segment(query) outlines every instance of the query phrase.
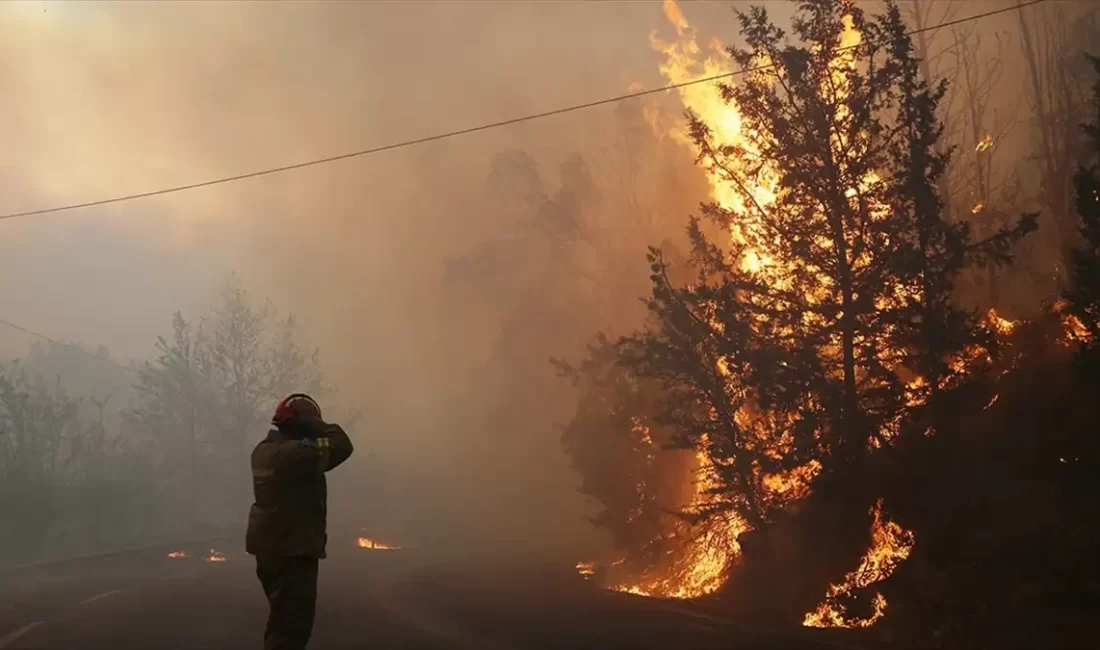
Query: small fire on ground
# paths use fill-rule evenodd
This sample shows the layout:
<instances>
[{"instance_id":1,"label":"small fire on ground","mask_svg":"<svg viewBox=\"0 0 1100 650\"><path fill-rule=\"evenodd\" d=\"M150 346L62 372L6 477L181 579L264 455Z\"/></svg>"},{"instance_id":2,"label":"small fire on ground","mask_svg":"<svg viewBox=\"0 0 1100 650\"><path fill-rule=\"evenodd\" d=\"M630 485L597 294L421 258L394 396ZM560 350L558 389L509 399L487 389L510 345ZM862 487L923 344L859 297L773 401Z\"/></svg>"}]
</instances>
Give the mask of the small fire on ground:
<instances>
[{"instance_id":1,"label":"small fire on ground","mask_svg":"<svg viewBox=\"0 0 1100 650\"><path fill-rule=\"evenodd\" d=\"M174 559L185 559L190 556L184 551L174 551L169 553L168 553L167 557Z\"/></svg>"},{"instance_id":2,"label":"small fire on ground","mask_svg":"<svg viewBox=\"0 0 1100 650\"><path fill-rule=\"evenodd\" d=\"M371 539L367 537L359 537L357 541L358 547L371 550L397 550L401 548L400 546L391 545Z\"/></svg>"},{"instance_id":3,"label":"small fire on ground","mask_svg":"<svg viewBox=\"0 0 1100 650\"><path fill-rule=\"evenodd\" d=\"M205 559L205 561L210 562L226 562L227 558L220 552L214 549L210 549L209 553Z\"/></svg>"}]
</instances>

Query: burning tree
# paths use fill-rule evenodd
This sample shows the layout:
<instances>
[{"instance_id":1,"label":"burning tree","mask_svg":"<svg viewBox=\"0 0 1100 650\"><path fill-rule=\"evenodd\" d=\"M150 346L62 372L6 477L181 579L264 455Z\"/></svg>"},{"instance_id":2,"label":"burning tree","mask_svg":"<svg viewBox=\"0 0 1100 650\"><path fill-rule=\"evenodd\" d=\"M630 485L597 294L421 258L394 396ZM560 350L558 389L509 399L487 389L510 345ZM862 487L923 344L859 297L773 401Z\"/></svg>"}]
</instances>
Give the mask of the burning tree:
<instances>
[{"instance_id":1,"label":"burning tree","mask_svg":"<svg viewBox=\"0 0 1100 650\"><path fill-rule=\"evenodd\" d=\"M1073 252L1072 287L1066 294L1068 310L1087 332L1082 349L1082 356L1087 366L1094 369L1100 367L1097 342L1100 338L1100 78L1094 84L1097 115L1097 121L1084 127L1094 146L1094 150L1084 159L1074 178L1076 207L1080 220L1079 228L1083 243ZM1090 57L1096 71L1100 75L1100 58Z\"/></svg>"},{"instance_id":2,"label":"burning tree","mask_svg":"<svg viewBox=\"0 0 1100 650\"><path fill-rule=\"evenodd\" d=\"M603 567L601 582L626 590L650 593L633 578L650 570L664 558L677 550L674 533L679 522L667 514L674 513L691 499L690 473L696 465L690 453L667 453L672 442L668 428L659 425L653 406L659 402L660 390L654 381L640 379L615 362L617 350L613 342L601 335L597 345L592 347L589 359L579 369L556 361L562 374L572 379L581 391L575 415L562 431L562 444L573 466L582 478L580 492L596 501L602 509L592 518L592 523L608 531L616 547L636 551L604 567L591 566L592 572Z\"/></svg>"},{"instance_id":3,"label":"burning tree","mask_svg":"<svg viewBox=\"0 0 1100 650\"><path fill-rule=\"evenodd\" d=\"M659 421L675 430L677 445L699 452L700 497L689 503L686 514L730 539L746 528L764 528L819 475L857 483L869 449L891 445L914 415L960 381L993 337L980 317L952 303L953 282L966 267L982 261L1009 262L1009 246L1034 227L1033 215L976 242L966 224L946 220L937 186L950 155L934 149L943 130L935 115L946 84L927 85L897 7L872 18L851 3L828 0L801 1L793 23L794 44L760 7L739 15L745 46L727 50L744 74L737 85L718 85L727 109L715 123L689 110L689 134L712 185L713 198L689 224L695 280L685 286L670 279L661 250L651 249L651 325L616 342L617 362L641 378L658 381L663 390ZM682 35L687 22L666 4L666 12Z\"/></svg>"}]
</instances>

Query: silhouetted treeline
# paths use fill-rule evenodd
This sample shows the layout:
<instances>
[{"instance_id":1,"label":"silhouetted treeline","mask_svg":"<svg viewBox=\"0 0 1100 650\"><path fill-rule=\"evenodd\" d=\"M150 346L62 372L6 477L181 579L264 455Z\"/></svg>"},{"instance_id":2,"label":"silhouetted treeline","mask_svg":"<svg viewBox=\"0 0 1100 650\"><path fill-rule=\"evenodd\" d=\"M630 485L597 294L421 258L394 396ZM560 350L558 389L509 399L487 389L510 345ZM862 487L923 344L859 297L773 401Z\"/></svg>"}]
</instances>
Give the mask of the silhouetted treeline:
<instances>
[{"instance_id":1,"label":"silhouetted treeline","mask_svg":"<svg viewBox=\"0 0 1100 650\"><path fill-rule=\"evenodd\" d=\"M0 365L0 509L4 516L0 545L8 565L213 533L237 533L250 495L247 456L256 440L263 435L272 405L282 395L295 389L324 394L316 351L303 347L295 318L278 314L270 303L257 303L233 276L225 284L212 311L194 322L177 313L171 318L171 332L156 341L157 357L152 362L124 364L111 358L107 350L85 351L74 344L37 344L26 358Z\"/></svg>"}]
</instances>

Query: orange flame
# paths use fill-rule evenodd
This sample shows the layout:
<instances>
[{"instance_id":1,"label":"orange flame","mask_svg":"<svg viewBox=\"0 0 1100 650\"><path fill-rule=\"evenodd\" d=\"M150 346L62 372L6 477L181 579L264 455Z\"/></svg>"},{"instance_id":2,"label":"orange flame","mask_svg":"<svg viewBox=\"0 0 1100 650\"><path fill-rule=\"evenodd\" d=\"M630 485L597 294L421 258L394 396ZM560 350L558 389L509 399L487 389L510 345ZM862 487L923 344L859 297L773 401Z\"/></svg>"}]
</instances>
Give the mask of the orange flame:
<instances>
[{"instance_id":1,"label":"orange flame","mask_svg":"<svg viewBox=\"0 0 1100 650\"><path fill-rule=\"evenodd\" d=\"M183 551L175 551L168 553L167 557L174 559L181 559L189 557L187 553Z\"/></svg>"},{"instance_id":2,"label":"orange flame","mask_svg":"<svg viewBox=\"0 0 1100 650\"><path fill-rule=\"evenodd\" d=\"M357 540L357 545L361 548L372 550L397 550L401 548L400 546L395 546L376 541L370 538L364 537L359 537Z\"/></svg>"},{"instance_id":3,"label":"orange flame","mask_svg":"<svg viewBox=\"0 0 1100 650\"><path fill-rule=\"evenodd\" d=\"M1010 334L1017 329L1019 325L1019 321L1014 321L1001 317L995 309L991 308L987 313L985 319L985 323L996 333L1003 336Z\"/></svg>"},{"instance_id":4,"label":"orange flame","mask_svg":"<svg viewBox=\"0 0 1100 650\"><path fill-rule=\"evenodd\" d=\"M871 614L867 618L848 617L845 607L839 601L850 594L855 590L865 588L881 581L893 574L902 561L908 558L914 545L914 535L895 522L886 520L882 512L882 499L880 498L872 509L873 521L871 529L872 542L859 567L846 575L845 580L840 584L831 585L824 599L813 612L806 614L802 625L810 627L870 627L884 615L887 602L880 592L873 597Z\"/></svg>"},{"instance_id":5,"label":"orange flame","mask_svg":"<svg viewBox=\"0 0 1100 650\"><path fill-rule=\"evenodd\" d=\"M592 562L578 562L576 565L576 571L586 579L590 578L594 575L596 568L596 563Z\"/></svg>"},{"instance_id":6,"label":"orange flame","mask_svg":"<svg viewBox=\"0 0 1100 650\"><path fill-rule=\"evenodd\" d=\"M1058 300L1054 306L1054 311L1059 314L1063 326L1064 334L1064 338L1067 343L1086 343L1092 339L1092 335L1090 331L1078 317L1068 311L1068 303L1064 300Z\"/></svg>"},{"instance_id":7,"label":"orange flame","mask_svg":"<svg viewBox=\"0 0 1100 650\"><path fill-rule=\"evenodd\" d=\"M226 562L227 558L220 552L214 549L210 549L208 556L206 558L206 562Z\"/></svg>"},{"instance_id":8,"label":"orange flame","mask_svg":"<svg viewBox=\"0 0 1100 650\"><path fill-rule=\"evenodd\" d=\"M979 153L986 151L990 149L994 146L994 138L990 135L985 135L979 142L975 147L975 151Z\"/></svg>"},{"instance_id":9,"label":"orange flame","mask_svg":"<svg viewBox=\"0 0 1100 650\"><path fill-rule=\"evenodd\" d=\"M730 235L735 242L745 243L749 234L759 235L764 226L758 214L774 205L777 198L778 178L772 167L759 155L750 138L752 125L744 120L738 106L725 100L714 84L695 84L678 88L681 104L709 126L716 147L733 147L749 160L729 160L730 165L751 167L762 164L763 174L754 174L752 187L739 187L727 177L730 171L712 165L704 167L712 199L720 206L746 216L732 225ZM612 585L613 589L641 595L674 598L693 598L712 593L724 584L730 568L740 551L737 537L748 529L748 523L734 513L698 528L680 531L685 538L680 549L659 566L641 578ZM713 40L706 44L706 53L698 41L696 30L690 25L674 0L664 0L664 14L679 38L671 42L664 41L654 32L651 36L651 46L665 58L658 68L667 81L676 84L702 77L711 77L733 72L732 60L725 54L721 41ZM809 482L820 469L820 464L811 463L788 473L760 477L764 488L776 498L788 502L806 496ZM714 459L709 452L709 441L704 439L695 461L699 476L687 507L689 511L712 502L717 481ZM832 63L833 85L845 92L848 82L845 72L856 64L853 48L863 39L850 18L846 18L839 51ZM744 269L757 272L773 264L768 250L747 250L740 263ZM670 131L671 138L693 147L686 125L679 125ZM724 376L730 375L726 359L718 359L717 371ZM736 417L751 423L758 415L740 411ZM862 184L870 186L879 180L869 175ZM779 282L781 274L770 274L767 280Z\"/></svg>"}]
</instances>

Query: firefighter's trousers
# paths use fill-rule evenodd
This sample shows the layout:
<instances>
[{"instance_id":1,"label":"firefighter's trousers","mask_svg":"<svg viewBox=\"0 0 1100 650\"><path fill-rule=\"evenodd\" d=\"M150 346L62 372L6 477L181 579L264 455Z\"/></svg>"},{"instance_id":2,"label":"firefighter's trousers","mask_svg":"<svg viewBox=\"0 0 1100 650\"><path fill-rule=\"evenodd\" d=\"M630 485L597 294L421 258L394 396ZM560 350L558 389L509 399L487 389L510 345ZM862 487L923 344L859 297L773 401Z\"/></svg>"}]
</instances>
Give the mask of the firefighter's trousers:
<instances>
[{"instance_id":1,"label":"firefighter's trousers","mask_svg":"<svg viewBox=\"0 0 1100 650\"><path fill-rule=\"evenodd\" d=\"M305 650L313 628L317 593L318 559L314 557L299 556L295 557L257 557L257 574L269 603L270 611L265 631L264 650Z\"/></svg>"}]
</instances>

